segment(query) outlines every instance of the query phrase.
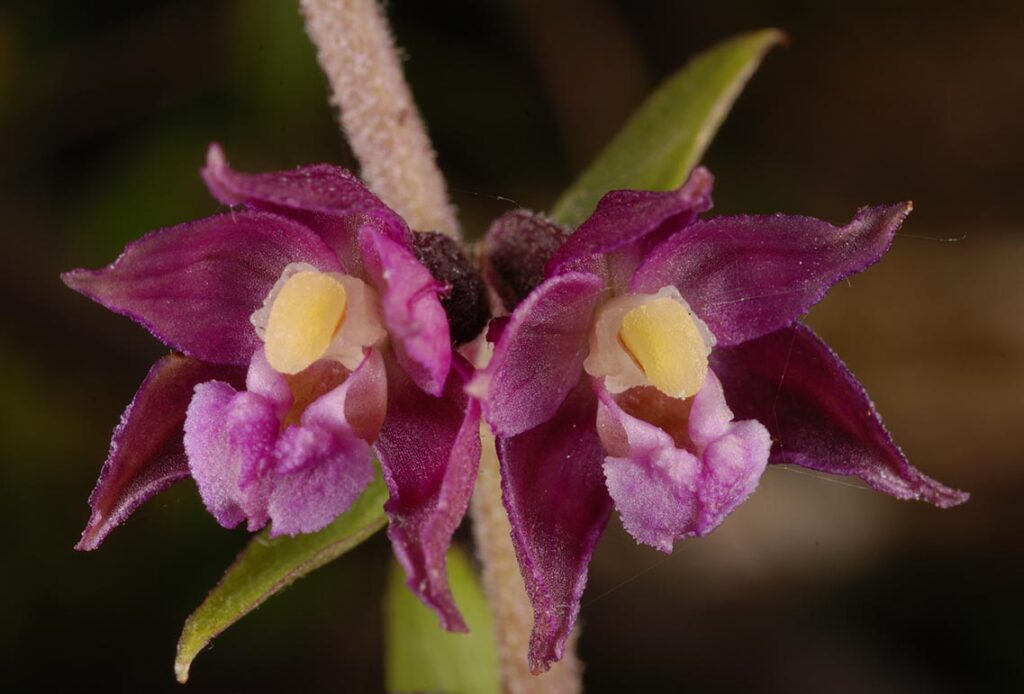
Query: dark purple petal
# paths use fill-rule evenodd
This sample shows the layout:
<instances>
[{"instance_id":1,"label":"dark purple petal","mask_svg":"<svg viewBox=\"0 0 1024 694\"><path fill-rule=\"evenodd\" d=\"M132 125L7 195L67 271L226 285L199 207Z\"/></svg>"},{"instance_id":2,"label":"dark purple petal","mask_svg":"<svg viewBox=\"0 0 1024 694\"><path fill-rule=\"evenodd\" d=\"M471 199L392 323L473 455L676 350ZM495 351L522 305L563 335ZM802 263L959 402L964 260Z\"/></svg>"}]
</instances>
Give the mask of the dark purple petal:
<instances>
[{"instance_id":1,"label":"dark purple petal","mask_svg":"<svg viewBox=\"0 0 1024 694\"><path fill-rule=\"evenodd\" d=\"M519 305L504 328L489 365L477 375L470 387L473 394L481 400L485 417L498 436L511 436L527 430L548 419L558 408L565 396L579 381L588 348L588 337L592 315L604 286L599 277L585 273L568 273L548 279Z\"/></svg>"},{"instance_id":2,"label":"dark purple petal","mask_svg":"<svg viewBox=\"0 0 1024 694\"><path fill-rule=\"evenodd\" d=\"M664 237L664 233L673 232L694 222L699 214L711 208L712 175L704 167L697 167L680 189L665 192L626 190L611 191L602 197L593 213L568 239L559 249L547 266L548 276L578 268L579 263L593 256L605 255L629 247L653 233L656 241Z\"/></svg>"},{"instance_id":3,"label":"dark purple petal","mask_svg":"<svg viewBox=\"0 0 1024 694\"><path fill-rule=\"evenodd\" d=\"M505 330L508 326L511 320L511 315L503 315L491 319L488 325L485 335L485 340L491 344L499 342Z\"/></svg>"},{"instance_id":4,"label":"dark purple petal","mask_svg":"<svg viewBox=\"0 0 1024 694\"><path fill-rule=\"evenodd\" d=\"M249 320L289 263L305 262L327 272L339 269L334 253L312 231L288 219L273 214L248 212L219 215L152 232L129 244L117 261L100 270L75 269L62 275L62 280L70 287L115 312L132 318L170 347L197 359L217 363L245 365L261 342Z\"/></svg>"},{"instance_id":5,"label":"dark purple petal","mask_svg":"<svg viewBox=\"0 0 1024 694\"><path fill-rule=\"evenodd\" d=\"M754 491L768 461L771 440L764 426L753 420L735 422L724 400L721 386L713 372L709 372L704 385L694 399L688 415L688 433L692 450L680 447L665 430L627 413L600 384L595 387L601 404L598 417L598 428L607 453L604 468L608 489L626 529L636 540L670 553L674 542L689 537L704 536L713 530Z\"/></svg>"},{"instance_id":6,"label":"dark purple petal","mask_svg":"<svg viewBox=\"0 0 1024 694\"><path fill-rule=\"evenodd\" d=\"M892 440L864 389L837 356L807 326L796 325L734 347L713 350L711 364L723 383L727 400L738 417L758 419L768 428L774 442L770 462L793 464L828 473L858 477L875 489L902 499L920 499L945 509L967 501L968 494L942 485L912 467Z\"/></svg>"},{"instance_id":7,"label":"dark purple petal","mask_svg":"<svg viewBox=\"0 0 1024 694\"><path fill-rule=\"evenodd\" d=\"M326 164L310 165L286 171L257 174L242 174L231 169L220 147L213 143L208 150L207 163L201 173L212 194L223 204L232 205L243 204L277 213L298 221L318 233L336 252L346 273L359 276L358 232L365 227L372 228L406 246L410 244L410 232L401 217L370 192L355 175L339 167Z\"/></svg>"},{"instance_id":8,"label":"dark purple petal","mask_svg":"<svg viewBox=\"0 0 1024 694\"><path fill-rule=\"evenodd\" d=\"M89 550L97 549L111 531L126 520L143 503L178 480L188 477L189 471L182 443L182 428L195 385L211 379L223 379L240 384L243 377L243 371L236 367L212 365L172 353L156 362L124 412L112 438L109 454L89 501L92 513L76 549Z\"/></svg>"},{"instance_id":9,"label":"dark purple petal","mask_svg":"<svg viewBox=\"0 0 1024 694\"><path fill-rule=\"evenodd\" d=\"M840 228L814 218L784 215L722 217L698 222L677 233L655 248L635 273L631 288L637 293L655 293L664 286L674 285L723 346L737 344L788 326L822 298L831 286L848 275L861 271L878 260L890 246L894 234L912 208L910 202L893 205L861 208L852 222Z\"/></svg>"},{"instance_id":10,"label":"dark purple petal","mask_svg":"<svg viewBox=\"0 0 1024 694\"><path fill-rule=\"evenodd\" d=\"M535 673L540 673L562 657L566 641L576 621L594 548L608 521L611 504L602 471L604 452L595 427L597 401L586 380L582 380L565 399L558 411L538 427L513 437L497 439L497 449L501 467L503 499L512 528L512 540L535 615L529 651L530 668Z\"/></svg>"},{"instance_id":11,"label":"dark purple petal","mask_svg":"<svg viewBox=\"0 0 1024 694\"><path fill-rule=\"evenodd\" d=\"M379 293L382 318L388 330L399 363L417 385L431 395L441 395L452 362L452 349L447 317L438 297L441 286L410 250L379 233L366 229L359 236L367 276Z\"/></svg>"},{"instance_id":12,"label":"dark purple petal","mask_svg":"<svg viewBox=\"0 0 1024 694\"><path fill-rule=\"evenodd\" d=\"M443 627L448 630L466 632L467 628L455 604L448 585L445 559L452 536L467 510L480 459L479 404L466 395L464 388L472 369L457 355L443 394L439 399L426 394L411 381L397 364L388 364L388 413L375 445L390 495L384 509L389 517L388 533L396 555L407 573L409 588L427 605L435 610Z\"/></svg>"},{"instance_id":13,"label":"dark purple petal","mask_svg":"<svg viewBox=\"0 0 1024 694\"><path fill-rule=\"evenodd\" d=\"M523 210L516 210L503 215L490 226L483 243L483 264L485 277L501 299L507 311L513 311L524 298L543 281L547 263L570 234L569 229L539 215Z\"/></svg>"}]
</instances>

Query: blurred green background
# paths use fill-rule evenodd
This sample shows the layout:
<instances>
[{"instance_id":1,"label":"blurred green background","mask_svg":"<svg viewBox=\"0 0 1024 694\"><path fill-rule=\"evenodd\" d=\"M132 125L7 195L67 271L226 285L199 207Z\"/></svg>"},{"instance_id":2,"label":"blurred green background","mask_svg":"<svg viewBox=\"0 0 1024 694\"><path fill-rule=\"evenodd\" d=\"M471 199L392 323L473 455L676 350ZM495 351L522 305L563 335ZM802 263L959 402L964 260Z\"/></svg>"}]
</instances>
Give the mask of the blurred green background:
<instances>
[{"instance_id":1,"label":"blurred green background","mask_svg":"<svg viewBox=\"0 0 1024 694\"><path fill-rule=\"evenodd\" d=\"M615 520L598 550L582 612L581 652L588 691L974 692L1024 689L1021 514L1024 473L1024 230L1020 218L1024 124L1024 6L1021 2L877 2L594 0L474 2L391 0L388 10L408 58L406 67L468 230L478 236L493 217L517 205L543 210L607 140L652 86L700 49L740 31L767 26L785 28L792 44L769 55L708 153L719 211L800 212L843 223L860 204L912 199L917 207L883 263L837 288L808 318L867 384L891 430L916 466L975 495L966 506L947 512L883 497L850 483L778 467L768 471L757 494L711 537L681 544L670 558L634 545ZM265 170L324 160L351 165L294 2L287 0L108 1L6 0L0 7L0 285L3 293L0 506L2 535L0 646L5 691L177 691L170 666L180 626L245 542L245 533L222 531L203 510L190 483L157 498L94 554L71 551L87 516L86 501L120 412L162 348L141 329L63 288L60 270L108 263L132 237L217 210L197 176L208 141L219 141L242 170ZM374 691L382 689L381 595L389 547L379 537L273 600L224 635L195 662L189 692Z\"/></svg>"}]
</instances>

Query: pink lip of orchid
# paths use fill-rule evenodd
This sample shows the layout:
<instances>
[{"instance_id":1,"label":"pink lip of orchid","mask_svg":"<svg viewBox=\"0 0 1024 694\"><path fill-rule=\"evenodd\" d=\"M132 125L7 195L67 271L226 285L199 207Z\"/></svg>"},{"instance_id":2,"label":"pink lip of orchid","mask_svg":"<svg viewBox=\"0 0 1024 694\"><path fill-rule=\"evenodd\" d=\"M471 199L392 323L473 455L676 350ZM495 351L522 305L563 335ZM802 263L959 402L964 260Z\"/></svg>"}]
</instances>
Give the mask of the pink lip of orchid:
<instances>
[{"instance_id":1,"label":"pink lip of orchid","mask_svg":"<svg viewBox=\"0 0 1024 694\"><path fill-rule=\"evenodd\" d=\"M628 532L638 541L669 553L676 540L707 534L752 493L767 463L790 463L825 472L858 477L873 488L901 499L920 499L944 508L964 502L968 494L946 487L911 467L889 436L863 388L834 353L798 320L837 281L878 261L911 208L910 203L862 208L851 223L839 228L813 218L781 215L721 217L698 221L698 215L711 207L711 174L699 167L679 190L665 192L613 191L574 234L537 216L515 211L496 221L485 240L485 273L512 315L493 321L487 337L496 343L492 360L469 384L496 436L505 504L513 530L513 542L536 617L529 652L531 670L540 673L561 657L576 619L592 553L614 506Z\"/></svg>"},{"instance_id":2,"label":"pink lip of orchid","mask_svg":"<svg viewBox=\"0 0 1024 694\"><path fill-rule=\"evenodd\" d=\"M75 270L62 275L67 285L111 310L134 319L175 352L155 364L115 429L108 457L90 501L92 514L77 549L93 550L141 504L171 484L191 474L210 513L226 528L245 521L251 531L270 523L271 534L297 534L321 529L345 511L374 478L373 454L379 459L388 488L389 536L414 592L437 612L446 629L467 630L447 586L445 551L467 507L479 459L479 404L463 392L472 370L452 348L449 314L459 319L460 342L474 336L485 323L483 287L454 241L408 230L405 222L344 169L318 164L284 172L248 175L231 170L218 146L212 145L202 174L218 201L243 208L151 233L130 244L114 263L100 270Z\"/></svg>"}]
</instances>

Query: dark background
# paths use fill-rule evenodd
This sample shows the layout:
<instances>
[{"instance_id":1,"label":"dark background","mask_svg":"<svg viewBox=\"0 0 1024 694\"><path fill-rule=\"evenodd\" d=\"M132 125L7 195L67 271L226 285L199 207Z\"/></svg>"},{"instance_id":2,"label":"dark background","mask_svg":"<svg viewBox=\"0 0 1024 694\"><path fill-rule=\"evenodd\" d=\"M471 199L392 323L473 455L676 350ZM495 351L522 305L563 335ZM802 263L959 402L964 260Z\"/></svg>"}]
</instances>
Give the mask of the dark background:
<instances>
[{"instance_id":1,"label":"dark background","mask_svg":"<svg viewBox=\"0 0 1024 694\"><path fill-rule=\"evenodd\" d=\"M709 538L680 544L670 558L634 545L614 520L597 553L581 617L587 691L974 692L1024 689L1021 523L1024 483L1024 239L1020 218L1024 124L1024 4L1017 2L590 1L422 2L392 0L389 9L413 85L468 230L475 235L513 203L544 210L653 86L700 49L740 31L775 25L789 32L790 45L769 55L708 153L719 211L800 212L843 223L860 204L914 199L915 211L882 264L838 287L808 318L867 384L894 435L918 467L974 494L968 505L948 512L879 496L858 485L783 468L769 469L756 495ZM170 668L180 626L245 542L245 533L224 531L204 512L190 483L159 497L94 554L71 551L87 516L86 501L120 412L162 348L141 329L68 291L56 279L60 270L105 264L141 232L215 212L197 175L208 141L219 140L242 170L265 170L324 160L353 165L326 102L326 88L293 1L64 2L7 0L0 7L0 285L3 296L0 503L2 546L0 645L5 690L179 692ZM197 659L188 692L373 691L382 689L380 595L389 548L379 536L244 619Z\"/></svg>"}]
</instances>

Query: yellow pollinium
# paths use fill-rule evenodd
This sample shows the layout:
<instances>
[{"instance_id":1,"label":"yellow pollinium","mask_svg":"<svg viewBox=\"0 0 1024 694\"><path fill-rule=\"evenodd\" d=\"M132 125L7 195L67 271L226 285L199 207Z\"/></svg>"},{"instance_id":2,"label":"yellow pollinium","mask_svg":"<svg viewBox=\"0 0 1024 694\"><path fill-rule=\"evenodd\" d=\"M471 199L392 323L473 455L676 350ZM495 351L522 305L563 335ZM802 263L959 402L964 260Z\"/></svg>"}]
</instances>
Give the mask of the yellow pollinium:
<instances>
[{"instance_id":1,"label":"yellow pollinium","mask_svg":"<svg viewBox=\"0 0 1024 694\"><path fill-rule=\"evenodd\" d=\"M678 302L663 296L633 308L624 316L619 332L619 340L644 373L650 384L670 397L678 398L691 396L699 390L705 379L708 367L707 357L708 351L704 338L687 309Z\"/></svg>"},{"instance_id":2,"label":"yellow pollinium","mask_svg":"<svg viewBox=\"0 0 1024 694\"><path fill-rule=\"evenodd\" d=\"M296 374L308 367L323 355L343 322L347 306L347 294L342 284L329 275L313 271L303 271L291 276L280 289L272 304L264 338L266 359L277 372L288 374Z\"/></svg>"}]
</instances>

